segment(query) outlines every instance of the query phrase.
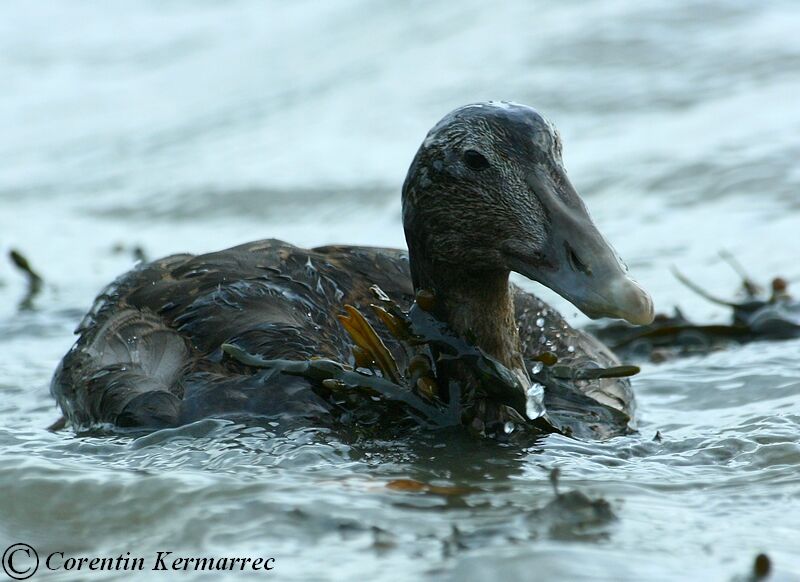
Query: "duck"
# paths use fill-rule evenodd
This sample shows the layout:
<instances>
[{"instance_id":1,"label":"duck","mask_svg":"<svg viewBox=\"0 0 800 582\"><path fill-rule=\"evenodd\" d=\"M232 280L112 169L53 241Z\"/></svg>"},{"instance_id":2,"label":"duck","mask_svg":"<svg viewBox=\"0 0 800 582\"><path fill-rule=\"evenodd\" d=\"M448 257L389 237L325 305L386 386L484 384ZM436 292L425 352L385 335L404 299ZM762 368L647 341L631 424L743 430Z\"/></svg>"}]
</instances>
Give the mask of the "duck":
<instances>
[{"instance_id":1,"label":"duck","mask_svg":"<svg viewBox=\"0 0 800 582\"><path fill-rule=\"evenodd\" d=\"M271 238L205 254L179 254L140 264L105 287L76 329L77 341L59 363L50 387L67 424L78 429L101 425L126 429L153 430L184 425L206 418L251 418L324 427L343 421L338 406L314 378L255 367L246 359L231 357L229 347L265 362L338 362L354 371L359 365L342 316L344 305L360 312L395 359L408 359L398 338L381 328L376 312L369 310L377 289L403 310L413 309L423 293L429 317L510 373L524 392L541 372L542 352L550 352L561 365L618 366L619 360L593 335L570 326L563 316L535 295L510 282L512 272L550 288L591 318L612 317L640 326L653 320L653 303L648 293L629 275L627 267L599 231L563 167L561 138L554 125L535 109L518 103L493 101L469 104L447 113L427 134L411 163L402 188L402 221L408 249L336 245L305 249ZM543 408L551 418L570 418L573 426L601 427L610 414L616 431L635 429L635 398L628 378L585 377L543 385Z\"/></svg>"}]
</instances>

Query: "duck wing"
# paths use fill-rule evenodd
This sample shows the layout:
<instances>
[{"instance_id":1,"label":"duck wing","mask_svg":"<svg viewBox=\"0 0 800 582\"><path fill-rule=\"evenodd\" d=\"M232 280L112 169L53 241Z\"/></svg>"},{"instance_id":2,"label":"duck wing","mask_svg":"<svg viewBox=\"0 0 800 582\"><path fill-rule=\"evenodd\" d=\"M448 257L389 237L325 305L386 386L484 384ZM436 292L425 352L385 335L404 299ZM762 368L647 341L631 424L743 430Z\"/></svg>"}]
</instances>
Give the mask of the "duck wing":
<instances>
[{"instance_id":1,"label":"duck wing","mask_svg":"<svg viewBox=\"0 0 800 582\"><path fill-rule=\"evenodd\" d=\"M103 290L77 329L80 338L58 367L50 388L68 418L78 425L109 423L120 426L170 426L199 417L238 412L294 410L289 399L317 416L322 403L311 395L309 386L298 379L247 370L223 357L221 345L232 342L246 352L272 359L306 360L317 356L347 363L352 357L348 336L336 318L345 302L364 308L375 300L369 287L376 283L395 295L404 307L409 307L413 297L406 253L389 249L338 246L307 250L271 238L204 255L175 255L136 267ZM399 358L403 350L393 344Z\"/></svg>"}]
</instances>

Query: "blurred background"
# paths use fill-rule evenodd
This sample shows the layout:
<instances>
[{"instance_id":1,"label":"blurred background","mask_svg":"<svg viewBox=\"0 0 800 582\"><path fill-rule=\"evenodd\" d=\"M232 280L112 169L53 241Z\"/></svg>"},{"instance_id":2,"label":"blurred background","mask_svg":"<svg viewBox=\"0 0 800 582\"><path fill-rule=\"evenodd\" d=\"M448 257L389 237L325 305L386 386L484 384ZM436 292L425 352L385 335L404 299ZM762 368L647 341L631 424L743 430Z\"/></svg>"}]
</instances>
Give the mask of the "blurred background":
<instances>
[{"instance_id":1,"label":"blurred background","mask_svg":"<svg viewBox=\"0 0 800 582\"><path fill-rule=\"evenodd\" d=\"M727 267L709 271L719 249L728 248L757 276L792 270L779 250L795 240L800 219L800 107L800 43L796 34L800 13L796 2L731 0L642 3L631 0L499 3L488 10L485 2L159 1L114 5L98 2L5 2L0 20L0 248L20 247L61 294L61 299L87 306L97 287L131 263L111 253L113 245L141 246L150 258L177 251L203 252L258 238L280 237L300 245L344 243L404 246L398 196L408 164L428 129L449 110L474 100L511 100L533 105L557 124L565 141L565 165L600 226L662 307L685 297L665 268L674 263L726 291L736 280ZM4 265L1 277L7 285L20 285Z\"/></svg>"},{"instance_id":2,"label":"blurred background","mask_svg":"<svg viewBox=\"0 0 800 582\"><path fill-rule=\"evenodd\" d=\"M175 252L205 252L260 238L278 237L302 246L335 243L404 247L399 191L410 161L429 128L449 110L473 101L510 100L534 106L555 123L563 135L565 164L600 228L664 311L678 304L697 320L724 320L728 314L694 296L668 273L673 264L718 295L732 294L740 280L716 253L725 248L762 282L779 273L798 282L800 234L800 4L795 0L560 1L454 2L376 0L61 2L16 0L0 4L0 318L1 464L9 469L3 488L17 497L0 502L2 520L35 540L86 548L125 549L133 533L146 540L160 516L133 518L156 497L180 490L191 497L230 488L230 503L209 501L221 532L213 548L235 548L264 539L266 529L225 518L241 501L241 483L208 474L207 458L224 459L215 439L164 449L122 440L98 444L40 430L57 416L47 388L52 369L74 340L70 333L101 287L134 265L138 246L149 259ZM646 369L638 381L643 437L582 450L561 442L513 466L511 498L484 496L481 501L514 513L530 498L550 495L543 467L559 463L568 479L613 498L621 523L601 545L577 546L551 541L503 559L510 576L535 565L542 574L579 579L585 563L623 579L672 579L681 572L721 579L744 568L756 551L771 550L787 565L800 568L796 552L798 510L786 511L784 503L797 499L800 374L796 342L765 348L763 344L693 363ZM484 515L470 500L432 525L378 496L351 506L351 494L324 489L309 498L305 461L318 468L345 457L351 464L319 479L375 480L385 471L455 478L434 468L409 468L385 450L360 458L349 449L306 449L307 458L271 449L256 455L237 439L235 456L211 470L234 470L281 486L258 490L248 517L302 502L378 529L393 520L410 520L389 557L374 555L355 542L306 533L332 522L280 523L271 547L285 550L284 568L299 570L308 538L337 553L352 573L380 575L387 560L411 570L478 577L500 569L497 556L470 552L430 559L425 540L448 536L453 524L477 532ZM23 252L46 281L32 311L18 311L27 283L4 257L12 247ZM166 534L194 549L212 547L193 529L199 517L189 510L170 514ZM140 526L116 529L86 495L115 500L121 487L132 510L112 518ZM142 492L132 472L169 467L175 480ZM656 428L672 435L672 450L647 444ZM284 480L251 469L284 463ZM543 291L579 325L576 309ZM56 485L67 476L80 485L66 491ZM52 512L64 516L62 530L50 523ZM490 461L474 460L490 474ZM730 478L732 466L745 477Z\"/></svg>"}]
</instances>

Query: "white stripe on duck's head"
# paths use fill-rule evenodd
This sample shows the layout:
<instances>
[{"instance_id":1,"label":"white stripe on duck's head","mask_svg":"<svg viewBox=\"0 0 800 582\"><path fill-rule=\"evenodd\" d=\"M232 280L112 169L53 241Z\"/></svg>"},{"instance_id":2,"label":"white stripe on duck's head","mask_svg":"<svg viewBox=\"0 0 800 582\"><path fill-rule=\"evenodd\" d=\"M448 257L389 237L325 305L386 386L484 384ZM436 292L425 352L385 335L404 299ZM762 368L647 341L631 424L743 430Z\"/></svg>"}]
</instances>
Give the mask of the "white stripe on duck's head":
<instances>
[{"instance_id":1,"label":"white stripe on duck's head","mask_svg":"<svg viewBox=\"0 0 800 582\"><path fill-rule=\"evenodd\" d=\"M627 269L593 223L584 204L567 177L561 158L561 140L555 127L532 107L512 103L490 102L464 106L449 113L433 127L416 154L403 186L403 219L411 260L415 287L444 286L458 280L480 280L498 273L515 271L556 291L592 318L614 317L645 325L653 320L653 304L648 294L627 275Z\"/></svg>"}]
</instances>

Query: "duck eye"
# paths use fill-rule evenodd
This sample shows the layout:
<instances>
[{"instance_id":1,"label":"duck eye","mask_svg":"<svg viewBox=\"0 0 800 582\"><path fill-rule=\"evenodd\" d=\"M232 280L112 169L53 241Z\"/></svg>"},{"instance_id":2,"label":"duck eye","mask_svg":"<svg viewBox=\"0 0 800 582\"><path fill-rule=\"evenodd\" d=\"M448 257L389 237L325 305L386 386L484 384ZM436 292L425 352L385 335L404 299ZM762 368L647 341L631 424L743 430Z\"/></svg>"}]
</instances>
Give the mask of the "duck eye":
<instances>
[{"instance_id":1,"label":"duck eye","mask_svg":"<svg viewBox=\"0 0 800 582\"><path fill-rule=\"evenodd\" d=\"M466 150L463 154L464 163L472 170L477 171L481 171L487 169L490 165L490 164L486 157L474 150Z\"/></svg>"}]
</instances>

